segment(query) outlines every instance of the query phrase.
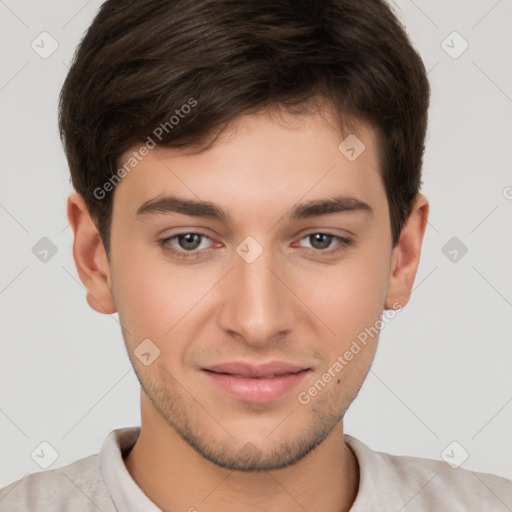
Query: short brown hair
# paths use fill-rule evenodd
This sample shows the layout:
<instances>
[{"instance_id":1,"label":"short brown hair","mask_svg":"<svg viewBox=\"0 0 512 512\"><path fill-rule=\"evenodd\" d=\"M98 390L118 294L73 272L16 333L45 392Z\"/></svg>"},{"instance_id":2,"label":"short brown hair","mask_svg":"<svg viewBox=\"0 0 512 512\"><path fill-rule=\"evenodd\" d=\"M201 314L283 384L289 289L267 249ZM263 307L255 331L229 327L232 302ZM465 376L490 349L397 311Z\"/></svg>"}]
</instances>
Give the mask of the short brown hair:
<instances>
[{"instance_id":1,"label":"short brown hair","mask_svg":"<svg viewBox=\"0 0 512 512\"><path fill-rule=\"evenodd\" d=\"M328 100L341 124L349 117L369 122L379 135L380 169L388 199L393 247L398 242L401 230L411 211L414 199L420 188L430 89L424 64L410 42L404 28L384 0L108 0L103 4L78 47L60 95L59 126L75 190L82 196L97 226L108 256L114 193L98 198L95 192L115 175L120 156L137 143L145 141L157 126L165 126L157 145L172 147L199 145L239 115L275 106L298 110L317 96ZM177 124L169 120L191 97L197 103Z\"/></svg>"}]
</instances>

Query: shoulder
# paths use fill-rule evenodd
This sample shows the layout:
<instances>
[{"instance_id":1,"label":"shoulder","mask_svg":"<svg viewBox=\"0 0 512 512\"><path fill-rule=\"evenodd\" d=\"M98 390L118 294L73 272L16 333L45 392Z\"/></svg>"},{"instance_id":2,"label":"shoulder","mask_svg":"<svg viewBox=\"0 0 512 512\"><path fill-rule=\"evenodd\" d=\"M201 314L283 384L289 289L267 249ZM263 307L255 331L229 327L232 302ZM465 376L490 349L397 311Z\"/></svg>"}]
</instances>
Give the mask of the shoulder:
<instances>
[{"instance_id":1,"label":"shoulder","mask_svg":"<svg viewBox=\"0 0 512 512\"><path fill-rule=\"evenodd\" d=\"M512 508L512 481L496 475L476 472L461 468L454 469L443 461L407 456L401 456L375 451L351 436L345 435L346 443L356 455L360 468L360 492L354 505L360 501L366 505L371 496L378 496L375 505L384 503L396 505L403 511L443 510L448 506L452 512L461 511L465 512L487 510L510 512Z\"/></svg>"},{"instance_id":2,"label":"shoulder","mask_svg":"<svg viewBox=\"0 0 512 512\"><path fill-rule=\"evenodd\" d=\"M76 461L64 467L32 473L12 483L0 490L0 511L5 512L41 512L50 510L57 512L72 510L78 511L101 510L105 512L114 511L113 506L109 509L111 501L99 471L96 454Z\"/></svg>"}]
</instances>

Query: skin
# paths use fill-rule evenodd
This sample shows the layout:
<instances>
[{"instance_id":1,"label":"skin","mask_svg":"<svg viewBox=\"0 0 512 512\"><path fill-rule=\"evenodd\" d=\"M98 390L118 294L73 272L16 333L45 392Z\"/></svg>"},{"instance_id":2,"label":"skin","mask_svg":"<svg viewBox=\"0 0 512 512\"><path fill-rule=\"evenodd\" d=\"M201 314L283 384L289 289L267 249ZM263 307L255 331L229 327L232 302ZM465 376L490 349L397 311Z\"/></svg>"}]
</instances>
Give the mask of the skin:
<instances>
[{"instance_id":1,"label":"skin","mask_svg":"<svg viewBox=\"0 0 512 512\"><path fill-rule=\"evenodd\" d=\"M73 255L91 307L102 313L118 312L128 353L141 384L141 435L124 462L133 478L151 500L164 510L245 511L349 510L357 494L359 479L358 461L343 440L343 416L367 376L378 342L371 341L307 404L300 403L296 396L317 381L365 328L374 325L384 310L408 303L419 261L429 208L427 199L419 193L398 244L392 248L388 204L379 170L375 130L360 122L351 129L367 148L352 163L337 149L344 136L329 115L265 112L237 117L208 151L155 148L115 187L110 262L82 197L73 192L68 199L68 214L74 233ZM200 368L235 360L266 361L277 359L302 364L313 369L298 387L275 401L257 404L232 398L211 384ZM136 211L142 203L163 193L215 203L232 214L232 223L168 212L138 219ZM354 211L288 221L286 215L296 203L336 195L352 195L369 204L374 212ZM205 232L198 250L200 257L187 259L172 255L158 241L174 234ZM160 349L160 355L148 367L140 362L133 351L147 337ZM239 244L250 235L264 250L256 260L249 264L235 252ZM324 248L307 234L328 233L353 240L346 248L334 239ZM186 255L186 250L176 237L166 244ZM342 248L337 254L325 255L332 248ZM122 166L129 151L119 161Z\"/></svg>"}]
</instances>

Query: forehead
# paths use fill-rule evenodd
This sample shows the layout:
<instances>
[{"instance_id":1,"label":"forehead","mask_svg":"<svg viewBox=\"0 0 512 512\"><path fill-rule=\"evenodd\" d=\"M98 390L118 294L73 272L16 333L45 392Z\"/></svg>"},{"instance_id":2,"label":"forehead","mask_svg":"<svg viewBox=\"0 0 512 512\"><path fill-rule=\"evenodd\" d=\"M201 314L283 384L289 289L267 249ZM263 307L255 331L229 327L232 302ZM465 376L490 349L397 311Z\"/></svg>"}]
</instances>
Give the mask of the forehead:
<instances>
[{"instance_id":1,"label":"forehead","mask_svg":"<svg viewBox=\"0 0 512 512\"><path fill-rule=\"evenodd\" d=\"M327 196L352 195L367 203L382 201L384 189L379 170L377 134L369 125L361 123L352 124L350 131L341 132L332 117L318 113L300 114L266 112L238 117L224 130L211 147L202 151L185 148L164 148L158 146L150 151L127 172L115 190L117 207L136 213L142 204L158 196L175 193L183 197L220 204L229 204L229 209L264 216L265 212L292 205L303 199L314 199ZM133 156L145 143L133 147L120 158L119 167L135 161Z\"/></svg>"}]
</instances>

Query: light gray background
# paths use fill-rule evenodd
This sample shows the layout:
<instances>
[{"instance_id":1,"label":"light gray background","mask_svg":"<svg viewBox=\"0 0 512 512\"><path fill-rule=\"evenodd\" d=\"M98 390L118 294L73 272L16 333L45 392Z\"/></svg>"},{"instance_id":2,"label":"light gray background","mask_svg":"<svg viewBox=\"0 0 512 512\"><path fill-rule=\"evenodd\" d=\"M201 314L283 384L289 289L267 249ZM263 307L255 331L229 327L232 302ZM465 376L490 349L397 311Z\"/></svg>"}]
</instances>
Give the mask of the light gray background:
<instances>
[{"instance_id":1,"label":"light gray background","mask_svg":"<svg viewBox=\"0 0 512 512\"><path fill-rule=\"evenodd\" d=\"M510 35L512 4L511 0L443 1L399 0L394 7L423 58L433 87L423 189L431 203L431 216L411 303L383 330L375 364L361 392L346 417L346 431L377 450L439 459L446 446L456 440L470 455L462 467L512 477L512 182L511 165L512 121L512 83ZM0 78L2 180L0 190L1 250L0 281L1 332L0 487L40 468L30 454L45 440L59 453L52 469L98 451L106 435L114 428L139 424L139 387L125 351L116 315L104 316L89 309L72 258L72 233L66 220L65 201L71 188L57 130L57 98L75 47L101 2L97 0L37 1L0 0L1 73ZM60 46L48 59L42 59L30 46L43 30L49 32ZM455 30L469 43L469 48L455 60L440 45ZM31 251L40 238L47 237L57 246L58 253L44 264ZM446 257L441 248L454 236L466 245L469 251L455 263ZM446 42L457 50L461 41Z\"/></svg>"}]
</instances>

